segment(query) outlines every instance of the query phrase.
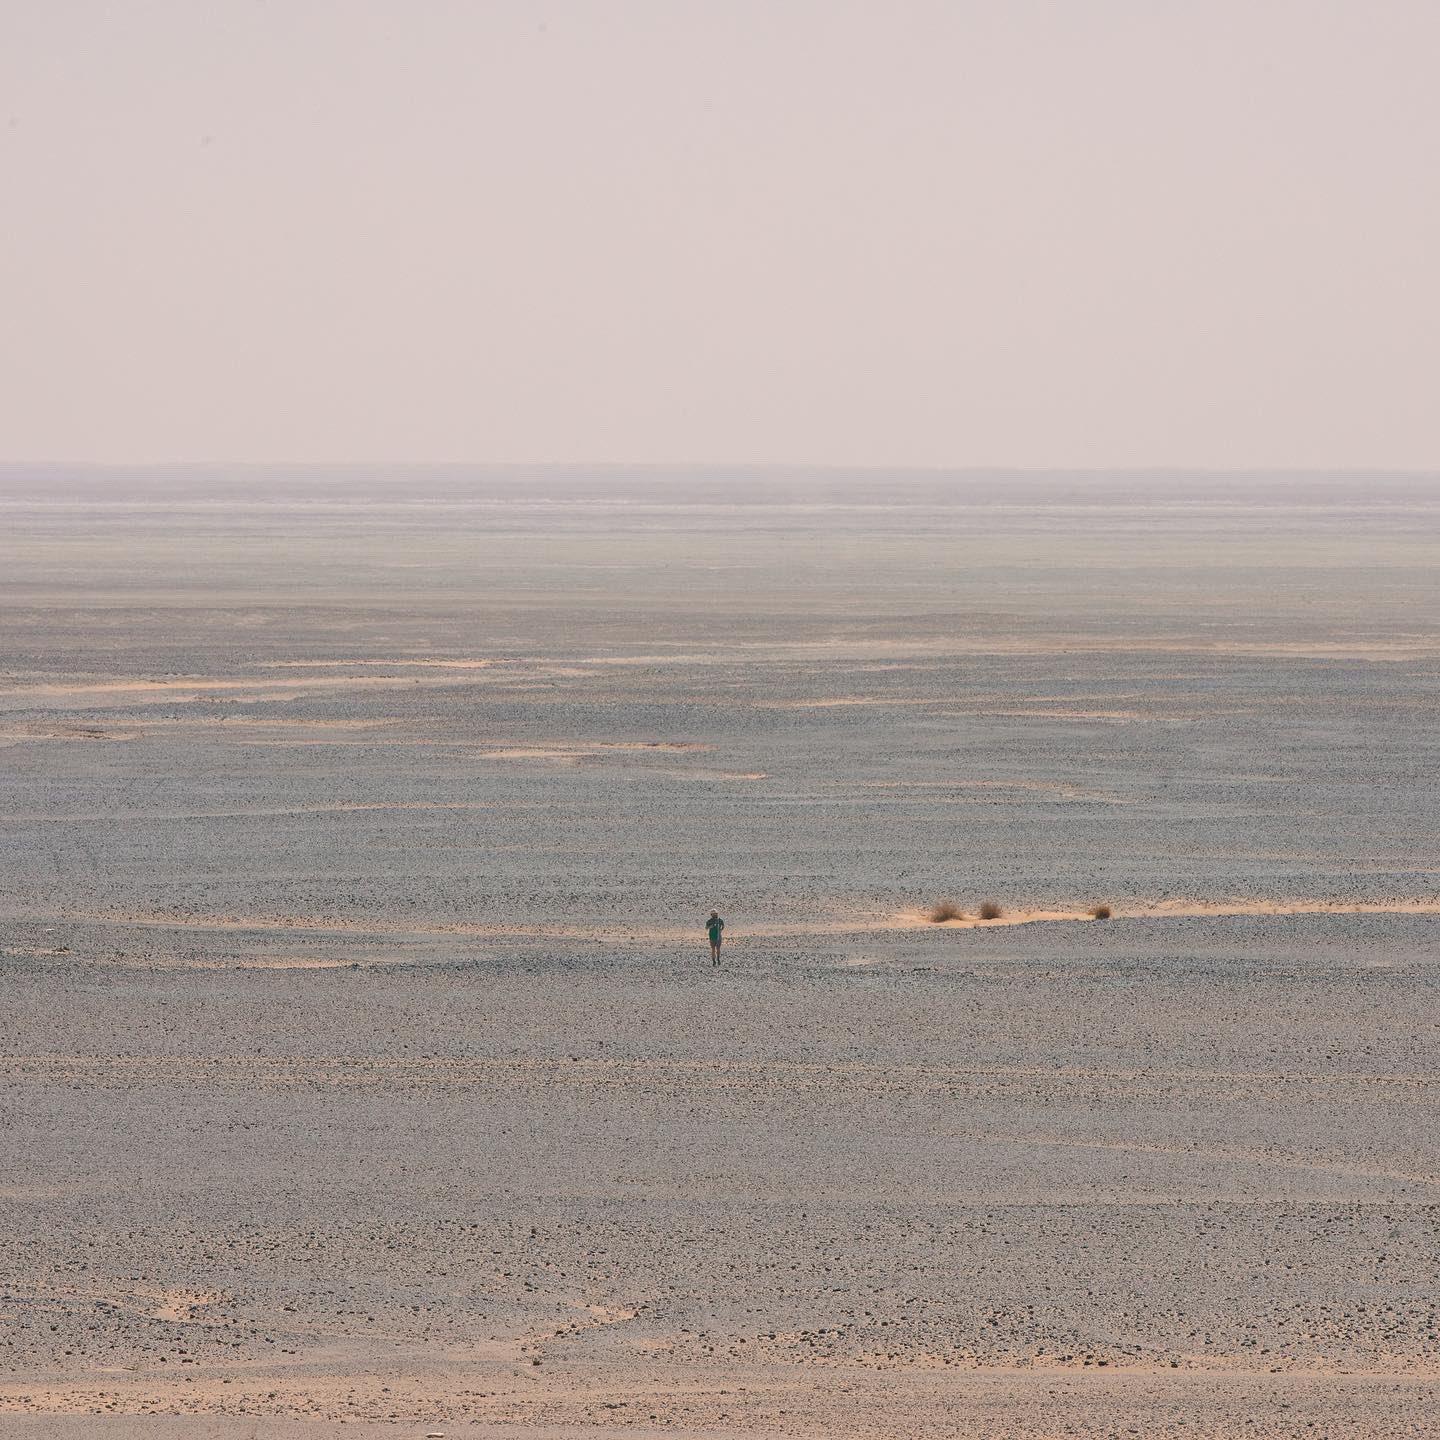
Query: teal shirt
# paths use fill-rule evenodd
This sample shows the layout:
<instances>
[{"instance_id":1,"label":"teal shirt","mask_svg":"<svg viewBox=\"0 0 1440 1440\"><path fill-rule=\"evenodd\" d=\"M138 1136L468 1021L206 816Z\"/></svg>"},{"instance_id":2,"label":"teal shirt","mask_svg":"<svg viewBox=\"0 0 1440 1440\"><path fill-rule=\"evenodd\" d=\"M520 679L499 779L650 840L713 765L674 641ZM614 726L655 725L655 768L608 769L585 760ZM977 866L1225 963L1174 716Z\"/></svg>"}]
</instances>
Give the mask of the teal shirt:
<instances>
[{"instance_id":1,"label":"teal shirt","mask_svg":"<svg viewBox=\"0 0 1440 1440\"><path fill-rule=\"evenodd\" d=\"M717 918L706 922L706 928L711 945L719 943L724 925L723 920Z\"/></svg>"}]
</instances>

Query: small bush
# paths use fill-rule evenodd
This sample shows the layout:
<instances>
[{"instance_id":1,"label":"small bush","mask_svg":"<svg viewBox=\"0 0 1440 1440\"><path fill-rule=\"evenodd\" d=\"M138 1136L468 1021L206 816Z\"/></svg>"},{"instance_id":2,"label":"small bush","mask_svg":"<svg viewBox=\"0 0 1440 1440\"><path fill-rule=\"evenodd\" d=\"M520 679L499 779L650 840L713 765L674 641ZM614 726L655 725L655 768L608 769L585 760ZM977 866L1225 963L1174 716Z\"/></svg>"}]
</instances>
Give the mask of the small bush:
<instances>
[{"instance_id":1,"label":"small bush","mask_svg":"<svg viewBox=\"0 0 1440 1440\"><path fill-rule=\"evenodd\" d=\"M949 901L942 901L933 905L927 913L927 918L933 923L941 923L965 918L963 912L959 906Z\"/></svg>"},{"instance_id":2,"label":"small bush","mask_svg":"<svg viewBox=\"0 0 1440 1440\"><path fill-rule=\"evenodd\" d=\"M1002 908L996 901L986 900L979 907L978 913L980 920L996 920L1002 918L1004 913Z\"/></svg>"},{"instance_id":3,"label":"small bush","mask_svg":"<svg viewBox=\"0 0 1440 1440\"><path fill-rule=\"evenodd\" d=\"M1091 908L1088 912L1091 918L1098 920L1109 920L1113 914L1110 905L1100 904Z\"/></svg>"}]
</instances>

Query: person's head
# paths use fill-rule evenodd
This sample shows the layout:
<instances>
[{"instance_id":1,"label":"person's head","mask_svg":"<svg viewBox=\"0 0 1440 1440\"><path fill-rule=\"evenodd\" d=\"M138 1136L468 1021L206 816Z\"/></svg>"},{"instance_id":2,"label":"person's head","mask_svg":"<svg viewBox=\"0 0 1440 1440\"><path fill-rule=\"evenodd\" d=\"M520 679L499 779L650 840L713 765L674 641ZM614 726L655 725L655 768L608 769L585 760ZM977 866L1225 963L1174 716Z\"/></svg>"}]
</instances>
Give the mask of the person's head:
<instances>
[{"instance_id":1,"label":"person's head","mask_svg":"<svg viewBox=\"0 0 1440 1440\"><path fill-rule=\"evenodd\" d=\"M712 910L709 918L713 920L718 918L718 912Z\"/></svg>"}]
</instances>

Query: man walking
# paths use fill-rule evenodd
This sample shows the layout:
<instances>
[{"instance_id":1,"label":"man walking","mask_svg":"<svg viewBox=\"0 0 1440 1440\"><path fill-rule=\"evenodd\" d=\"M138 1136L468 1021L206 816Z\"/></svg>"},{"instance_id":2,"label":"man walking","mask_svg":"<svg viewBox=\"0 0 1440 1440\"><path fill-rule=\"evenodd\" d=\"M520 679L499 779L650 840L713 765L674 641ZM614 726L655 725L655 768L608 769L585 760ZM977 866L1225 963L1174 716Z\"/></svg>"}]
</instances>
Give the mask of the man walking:
<instances>
[{"instance_id":1,"label":"man walking","mask_svg":"<svg viewBox=\"0 0 1440 1440\"><path fill-rule=\"evenodd\" d=\"M718 966L720 962L721 945L724 922L715 911L712 911L705 926L709 939L712 961L712 966Z\"/></svg>"}]
</instances>

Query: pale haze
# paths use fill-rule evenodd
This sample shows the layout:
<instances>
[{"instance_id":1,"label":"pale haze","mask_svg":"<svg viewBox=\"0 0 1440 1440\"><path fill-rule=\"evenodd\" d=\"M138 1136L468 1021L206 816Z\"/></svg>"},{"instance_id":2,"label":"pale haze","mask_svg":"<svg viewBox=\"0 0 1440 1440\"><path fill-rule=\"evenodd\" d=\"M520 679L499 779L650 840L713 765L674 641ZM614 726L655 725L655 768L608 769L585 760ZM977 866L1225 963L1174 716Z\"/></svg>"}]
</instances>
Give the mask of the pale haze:
<instances>
[{"instance_id":1,"label":"pale haze","mask_svg":"<svg viewBox=\"0 0 1440 1440\"><path fill-rule=\"evenodd\" d=\"M956 466L1435 467L1440 464L1440 85L1440 6L1428 0L985 3L676 3L455 3L0 0L0 460L694 462Z\"/></svg>"}]
</instances>

